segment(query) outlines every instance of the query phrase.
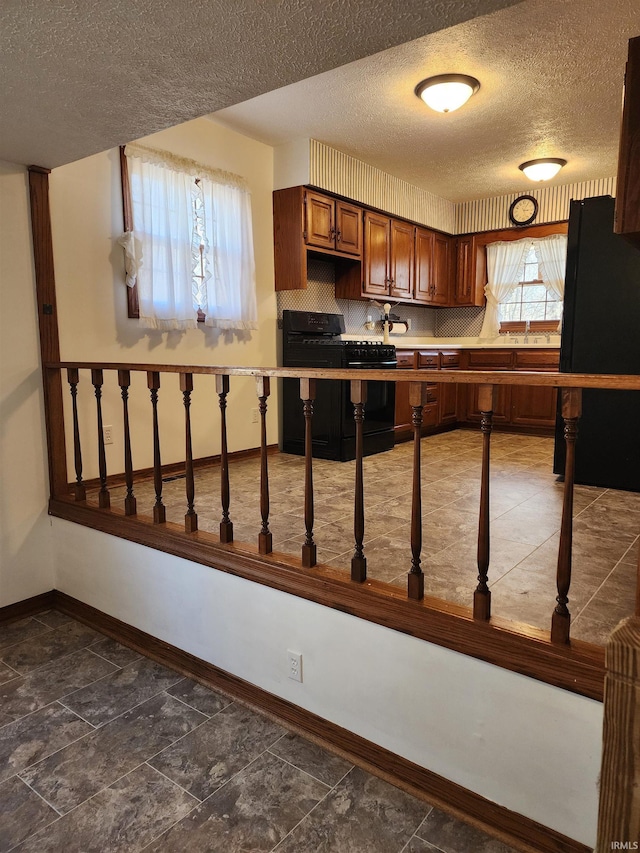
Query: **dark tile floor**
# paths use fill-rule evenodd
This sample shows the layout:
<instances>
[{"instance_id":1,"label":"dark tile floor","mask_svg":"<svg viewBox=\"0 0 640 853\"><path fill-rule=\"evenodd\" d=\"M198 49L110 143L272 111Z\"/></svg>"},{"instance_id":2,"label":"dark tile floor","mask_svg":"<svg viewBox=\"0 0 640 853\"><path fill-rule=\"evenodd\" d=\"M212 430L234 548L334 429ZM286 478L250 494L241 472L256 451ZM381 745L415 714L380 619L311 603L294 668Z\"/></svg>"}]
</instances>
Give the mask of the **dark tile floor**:
<instances>
[{"instance_id":1,"label":"dark tile floor","mask_svg":"<svg viewBox=\"0 0 640 853\"><path fill-rule=\"evenodd\" d=\"M489 571L493 614L548 630L556 597L556 571L563 490L552 471L553 439L500 433L493 433L491 459L491 561ZM577 485L574 502L573 580L570 595L572 637L602 644L619 621L633 612L640 528L640 494ZM477 575L476 556L482 435L474 431L458 430L422 440L423 520L423 564L426 594L471 606ZM404 586L411 560L410 533L413 446L411 441L364 460L365 502L365 546L369 577ZM319 560L348 572L353 551L353 497L355 464L314 460L315 535ZM304 459L293 455L275 454L269 457L270 521L275 550L299 556L304 536ZM259 501L259 460L247 459L231 462L231 511L236 542L256 543L260 524ZM196 501L200 529L217 532L220 516L220 482L218 467L197 472ZM163 485L168 519L182 524L185 510L185 479L175 479ZM137 484L138 512L150 513L154 496L151 482ZM120 505L123 489L112 490L112 505Z\"/></svg>"},{"instance_id":2,"label":"dark tile floor","mask_svg":"<svg viewBox=\"0 0 640 853\"><path fill-rule=\"evenodd\" d=\"M508 847L279 726L270 719L149 660L61 614L48 612L0 626L0 853L12 850L22 853L135 853L143 850L161 853L231 853L267 851L290 853L418 853L433 850L452 853L514 853Z\"/></svg>"}]
</instances>

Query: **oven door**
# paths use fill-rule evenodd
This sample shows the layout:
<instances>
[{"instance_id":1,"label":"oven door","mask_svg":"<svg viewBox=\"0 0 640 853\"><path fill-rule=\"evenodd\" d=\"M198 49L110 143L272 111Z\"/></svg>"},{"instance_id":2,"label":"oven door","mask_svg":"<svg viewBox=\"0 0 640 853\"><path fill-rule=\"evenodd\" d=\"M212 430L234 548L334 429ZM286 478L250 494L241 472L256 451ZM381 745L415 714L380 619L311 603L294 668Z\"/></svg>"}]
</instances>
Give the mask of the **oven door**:
<instances>
[{"instance_id":1,"label":"oven door","mask_svg":"<svg viewBox=\"0 0 640 853\"><path fill-rule=\"evenodd\" d=\"M369 380L367 384L367 398L365 406L365 415L363 423L363 432L366 442L366 436L389 431L393 433L395 422L395 383ZM355 423L353 417L354 408L350 398L350 383L345 381L343 393L343 434L350 438L355 437ZM381 369L387 370L396 368L396 360L379 362L370 362L350 361L345 365L350 369L366 369L370 370Z\"/></svg>"}]
</instances>

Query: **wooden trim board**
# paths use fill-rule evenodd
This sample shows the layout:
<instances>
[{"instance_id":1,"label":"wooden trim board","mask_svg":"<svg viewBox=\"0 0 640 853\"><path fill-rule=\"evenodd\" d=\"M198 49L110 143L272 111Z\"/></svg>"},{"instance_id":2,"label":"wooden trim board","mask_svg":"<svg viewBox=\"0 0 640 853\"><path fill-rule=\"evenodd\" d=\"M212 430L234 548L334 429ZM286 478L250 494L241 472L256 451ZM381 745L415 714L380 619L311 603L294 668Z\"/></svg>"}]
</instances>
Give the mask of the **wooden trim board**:
<instances>
[{"instance_id":1,"label":"wooden trim board","mask_svg":"<svg viewBox=\"0 0 640 853\"><path fill-rule=\"evenodd\" d=\"M55 590L49 591L22 601L9 605L0 608L0 625L28 617L52 609L55 605Z\"/></svg>"},{"instance_id":2,"label":"wooden trim board","mask_svg":"<svg viewBox=\"0 0 640 853\"><path fill-rule=\"evenodd\" d=\"M59 591L47 593L47 607L52 606L154 660L254 708L328 749L345 757L377 776L416 796L468 822L527 853L588 853L589 848L528 818L507 809L298 706L270 693L180 649L121 621ZM24 612L31 612L34 608L42 610L41 597L20 603ZM4 620L6 608L1 608L0 623Z\"/></svg>"},{"instance_id":3,"label":"wooden trim board","mask_svg":"<svg viewBox=\"0 0 640 853\"><path fill-rule=\"evenodd\" d=\"M183 526L172 523L156 524L147 516L125 516L121 509L104 509L68 498L50 500L49 514L194 562L324 605L562 688L602 701L604 680L604 648L576 640L569 646L550 643L548 632L494 616L489 623L473 620L471 609L426 596L422 602L408 600L405 590L374 580L361 584L352 582L347 574L323 565L303 570L300 559L276 551L269 555L259 555L257 547L243 543L222 544L216 535L201 531L186 533Z\"/></svg>"}]
</instances>

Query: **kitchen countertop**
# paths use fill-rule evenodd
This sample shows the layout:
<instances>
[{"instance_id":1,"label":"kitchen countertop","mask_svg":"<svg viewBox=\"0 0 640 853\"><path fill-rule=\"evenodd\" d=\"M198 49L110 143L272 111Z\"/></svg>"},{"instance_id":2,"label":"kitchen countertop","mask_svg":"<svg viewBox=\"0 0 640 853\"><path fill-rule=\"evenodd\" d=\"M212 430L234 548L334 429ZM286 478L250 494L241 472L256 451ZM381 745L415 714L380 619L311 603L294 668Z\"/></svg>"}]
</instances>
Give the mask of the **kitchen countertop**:
<instances>
[{"instance_id":1,"label":"kitchen countertop","mask_svg":"<svg viewBox=\"0 0 640 853\"><path fill-rule=\"evenodd\" d=\"M448 338L422 337L411 337L407 335L395 335L391 333L388 342L400 349L432 349L436 350L459 349L503 348L516 349L560 349L560 334L551 335L548 342L545 334L535 334L529 333L528 342L523 342L524 335L502 335L498 339L488 340L480 340L476 337ZM342 334L343 340L367 340L382 342L382 336Z\"/></svg>"}]
</instances>

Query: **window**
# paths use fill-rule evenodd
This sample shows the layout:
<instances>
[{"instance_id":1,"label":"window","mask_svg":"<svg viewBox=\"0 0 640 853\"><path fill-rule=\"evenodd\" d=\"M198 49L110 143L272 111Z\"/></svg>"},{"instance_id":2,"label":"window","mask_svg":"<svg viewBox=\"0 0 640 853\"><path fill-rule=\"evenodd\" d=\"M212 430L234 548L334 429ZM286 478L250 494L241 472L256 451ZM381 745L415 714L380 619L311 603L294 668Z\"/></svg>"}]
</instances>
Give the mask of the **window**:
<instances>
[{"instance_id":1,"label":"window","mask_svg":"<svg viewBox=\"0 0 640 853\"><path fill-rule=\"evenodd\" d=\"M532 243L525 257L522 277L520 283L506 299L500 302L500 331L523 331L527 320L532 330L541 331L555 331L562 316L562 301L546 287L542 277L539 260L536 251L536 246Z\"/></svg>"},{"instance_id":2,"label":"window","mask_svg":"<svg viewBox=\"0 0 640 853\"><path fill-rule=\"evenodd\" d=\"M250 194L243 179L170 154L135 145L127 145L121 158L126 232L120 240L125 249L127 283L131 291L129 302L130 316L138 316L143 327L165 330L195 327L198 321L222 329L252 329L257 327L257 318Z\"/></svg>"},{"instance_id":3,"label":"window","mask_svg":"<svg viewBox=\"0 0 640 853\"><path fill-rule=\"evenodd\" d=\"M554 331L558 328L561 315L566 264L567 236L560 233L553 233L549 236L512 240L496 241L487 245L487 273L488 281L485 287L486 307L480 338L489 340L494 338L502 331L524 331L527 325L532 331Z\"/></svg>"}]
</instances>

